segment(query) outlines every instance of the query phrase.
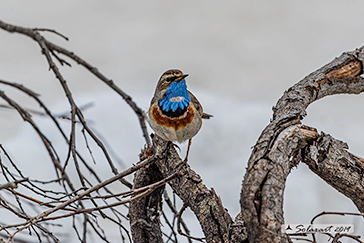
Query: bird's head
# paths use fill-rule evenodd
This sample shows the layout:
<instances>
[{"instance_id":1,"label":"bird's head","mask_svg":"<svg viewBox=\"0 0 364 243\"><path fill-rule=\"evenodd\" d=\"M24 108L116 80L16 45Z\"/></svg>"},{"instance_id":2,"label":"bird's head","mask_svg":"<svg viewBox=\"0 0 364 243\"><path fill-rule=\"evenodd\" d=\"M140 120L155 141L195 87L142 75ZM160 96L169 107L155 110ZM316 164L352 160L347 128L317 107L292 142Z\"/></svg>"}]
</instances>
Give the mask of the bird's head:
<instances>
[{"instance_id":1,"label":"bird's head","mask_svg":"<svg viewBox=\"0 0 364 243\"><path fill-rule=\"evenodd\" d=\"M157 90L162 91L164 91L171 85L175 82L178 82L185 79L188 75L189 74L183 74L183 72L177 69L172 69L163 73L159 80L159 81L157 85Z\"/></svg>"}]
</instances>

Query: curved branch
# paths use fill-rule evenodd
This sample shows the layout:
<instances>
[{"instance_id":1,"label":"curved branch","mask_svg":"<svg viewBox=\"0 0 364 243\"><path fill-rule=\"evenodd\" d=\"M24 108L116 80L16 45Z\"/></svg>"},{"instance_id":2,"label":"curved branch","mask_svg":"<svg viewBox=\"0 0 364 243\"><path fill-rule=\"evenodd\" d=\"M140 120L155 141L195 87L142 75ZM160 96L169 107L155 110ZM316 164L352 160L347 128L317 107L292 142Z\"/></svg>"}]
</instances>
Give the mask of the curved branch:
<instances>
[{"instance_id":1,"label":"curved branch","mask_svg":"<svg viewBox=\"0 0 364 243\"><path fill-rule=\"evenodd\" d=\"M284 222L283 211L283 197L286 179L295 161L299 159L300 151L308 143L312 143L312 137L303 135L296 132L287 137L282 135L289 129L297 129L301 124L300 120L306 115L306 108L315 101L328 95L341 94L358 94L364 91L364 79L359 76L362 72L362 60L364 50L363 47L353 52L343 53L342 55L323 67L312 73L286 91L273 108L274 113L272 121L263 131L255 145L248 163L248 168L243 181L241 197L241 213L246 224L249 242L288 242L287 238L281 231L281 226Z\"/></svg>"}]
</instances>

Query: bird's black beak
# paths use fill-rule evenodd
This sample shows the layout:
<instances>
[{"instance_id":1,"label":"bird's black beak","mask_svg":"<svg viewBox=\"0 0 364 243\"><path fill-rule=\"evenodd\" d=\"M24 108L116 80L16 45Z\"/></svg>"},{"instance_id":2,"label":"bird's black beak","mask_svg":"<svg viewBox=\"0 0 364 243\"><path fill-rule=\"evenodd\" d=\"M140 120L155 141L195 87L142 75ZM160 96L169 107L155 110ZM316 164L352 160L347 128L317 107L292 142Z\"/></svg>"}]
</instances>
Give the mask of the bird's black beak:
<instances>
[{"instance_id":1,"label":"bird's black beak","mask_svg":"<svg viewBox=\"0 0 364 243\"><path fill-rule=\"evenodd\" d=\"M174 80L175 81L181 81L182 80L190 74L184 74Z\"/></svg>"}]
</instances>

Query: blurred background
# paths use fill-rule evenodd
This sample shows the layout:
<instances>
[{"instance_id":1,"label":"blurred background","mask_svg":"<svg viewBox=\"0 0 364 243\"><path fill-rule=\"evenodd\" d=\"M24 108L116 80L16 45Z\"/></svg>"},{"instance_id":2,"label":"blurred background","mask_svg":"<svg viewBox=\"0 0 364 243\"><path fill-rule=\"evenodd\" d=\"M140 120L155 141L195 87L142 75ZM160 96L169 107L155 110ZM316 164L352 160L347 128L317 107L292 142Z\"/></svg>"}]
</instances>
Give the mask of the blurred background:
<instances>
[{"instance_id":1,"label":"blurred background","mask_svg":"<svg viewBox=\"0 0 364 243\"><path fill-rule=\"evenodd\" d=\"M26 0L10 1L1 0L0 17L2 21L19 26L55 29L69 38L69 42L51 33L41 33L49 40L76 53L97 68L133 98L143 110L147 110L157 81L163 72L171 68L177 68L190 75L187 79L188 88L198 97L206 112L214 115L213 119L205 121L199 134L193 139L189 163L201 176L208 187L214 188L231 214L235 216L239 211L239 201L241 185L251 148L272 116L271 108L285 91L305 76L329 62L344 51L350 51L364 45L364 2L359 0L287 1L210 1L113 1L52 1ZM118 162L119 171L138 161L138 154L144 143L137 119L133 112L117 94L82 67L69 60L73 67L59 67L79 105L93 104L84 111L87 120L112 150L114 160ZM41 95L42 100L58 114L68 114L69 106L59 82L48 69L48 65L36 42L22 35L10 33L0 30L0 79L23 84ZM288 177L284 207L286 223L309 223L312 217L323 211L358 212L352 202L337 192L308 170L306 165L301 164ZM363 95L339 95L320 100L309 107L304 123L348 143L353 154L362 155L364 129ZM0 142L9 152L20 168L32 177L48 174L54 176L54 170L43 146L30 126L13 110L0 108ZM324 223L355 223L355 234L364 235L362 218L324 216L318 222ZM34 116L37 121L56 147L67 152L64 141L58 138L49 122L42 117ZM0 87L17 102L30 109L38 109L37 104L30 102L27 96L6 87ZM105 179L112 175L105 161L98 161L97 166ZM185 216L192 226L192 234L201 236L201 230L191 214ZM70 123L65 120L63 126L70 127ZM183 155L186 144L181 146Z\"/></svg>"}]
</instances>

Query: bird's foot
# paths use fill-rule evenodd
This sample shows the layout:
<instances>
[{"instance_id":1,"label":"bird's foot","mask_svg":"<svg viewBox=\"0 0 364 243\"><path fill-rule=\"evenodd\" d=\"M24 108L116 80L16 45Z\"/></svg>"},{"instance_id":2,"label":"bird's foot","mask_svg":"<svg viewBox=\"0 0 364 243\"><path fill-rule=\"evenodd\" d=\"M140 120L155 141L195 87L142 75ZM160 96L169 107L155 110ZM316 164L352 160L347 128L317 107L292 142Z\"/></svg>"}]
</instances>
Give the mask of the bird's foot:
<instances>
[{"instance_id":1,"label":"bird's foot","mask_svg":"<svg viewBox=\"0 0 364 243\"><path fill-rule=\"evenodd\" d=\"M181 151L180 147L176 144L171 142L171 145L176 148L181 152Z\"/></svg>"}]
</instances>

